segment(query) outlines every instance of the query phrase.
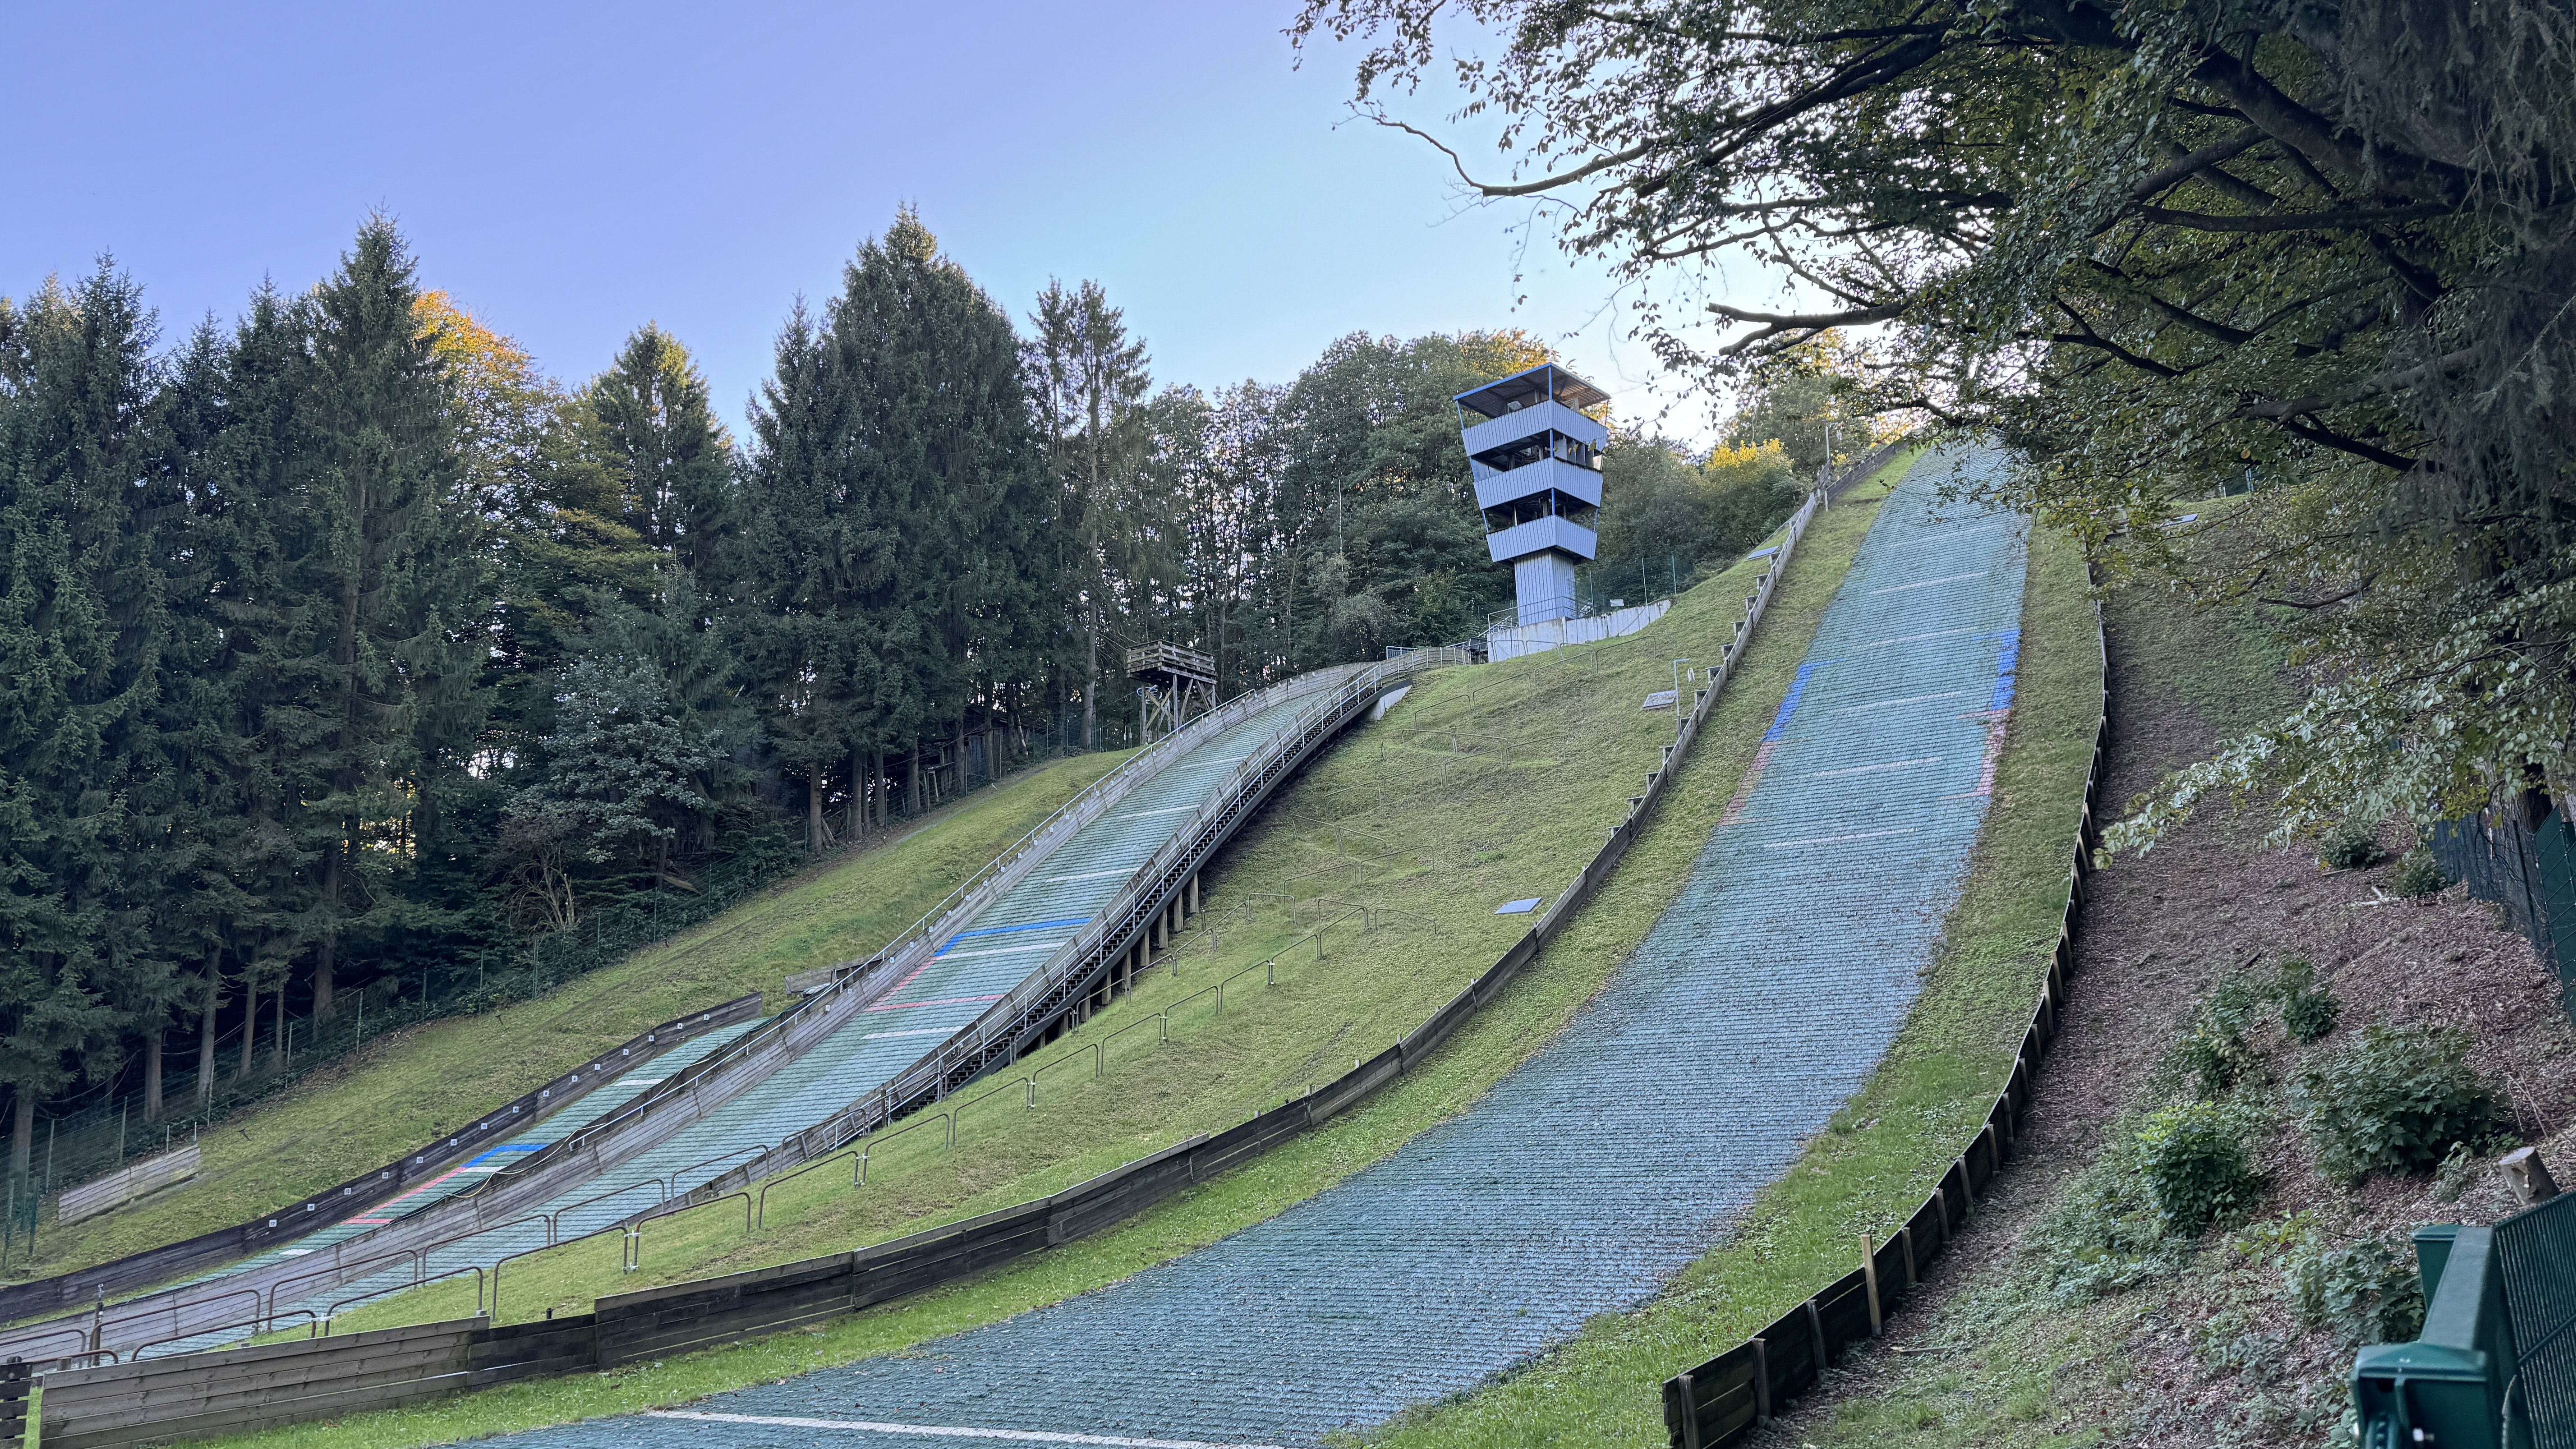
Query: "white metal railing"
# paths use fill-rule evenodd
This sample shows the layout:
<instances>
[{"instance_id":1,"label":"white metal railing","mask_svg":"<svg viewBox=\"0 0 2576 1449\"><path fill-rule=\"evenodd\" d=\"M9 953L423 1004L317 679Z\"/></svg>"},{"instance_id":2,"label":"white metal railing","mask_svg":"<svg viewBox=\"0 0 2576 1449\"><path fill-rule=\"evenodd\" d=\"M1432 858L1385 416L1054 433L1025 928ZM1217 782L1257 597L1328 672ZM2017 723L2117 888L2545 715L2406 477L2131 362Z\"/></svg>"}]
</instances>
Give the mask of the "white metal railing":
<instances>
[{"instance_id":1,"label":"white metal railing","mask_svg":"<svg viewBox=\"0 0 2576 1449\"><path fill-rule=\"evenodd\" d=\"M761 1177L833 1150L887 1122L915 1098L942 1092L949 1075L986 1057L1003 1041L1016 1039L1034 1016L1053 1014L1048 999L1091 965L1113 935L1129 930L1148 900L1166 889L1166 879L1261 777L1311 746L1317 734L1343 719L1360 699L1392 680L1428 667L1467 662L1466 650L1453 647L1419 651L1355 671L1336 671L1341 681L1326 697L1306 706L1283 728L1272 732L1206 797L1190 818L1134 873L1109 906L974 1021L948 1037L905 1070L836 1113L780 1144L781 1160L750 1163L671 1202L675 1210Z\"/></svg>"}]
</instances>

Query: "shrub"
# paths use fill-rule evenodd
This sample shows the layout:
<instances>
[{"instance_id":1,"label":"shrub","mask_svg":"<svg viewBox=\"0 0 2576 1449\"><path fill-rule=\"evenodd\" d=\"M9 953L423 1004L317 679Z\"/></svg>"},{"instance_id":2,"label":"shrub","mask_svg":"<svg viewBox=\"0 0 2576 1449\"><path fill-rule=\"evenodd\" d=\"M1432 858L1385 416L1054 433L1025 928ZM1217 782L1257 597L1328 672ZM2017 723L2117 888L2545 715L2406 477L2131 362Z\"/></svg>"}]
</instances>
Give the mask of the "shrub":
<instances>
[{"instance_id":1,"label":"shrub","mask_svg":"<svg viewBox=\"0 0 2576 1449\"><path fill-rule=\"evenodd\" d=\"M2178 1078L2178 1084L2204 1098L2214 1098L2230 1087L2250 1064L2252 1053L2240 1035L2218 1022L2204 1019L2170 1049L2167 1068Z\"/></svg>"},{"instance_id":2,"label":"shrub","mask_svg":"<svg viewBox=\"0 0 2576 1449\"><path fill-rule=\"evenodd\" d=\"M2259 1179L2244 1149L2245 1126L2234 1115L2208 1103L2187 1101L2154 1112L2137 1135L2142 1173L2148 1195L2168 1231L2184 1238L2196 1238L2221 1217L2231 1217L2251 1207L2259 1196Z\"/></svg>"},{"instance_id":3,"label":"shrub","mask_svg":"<svg viewBox=\"0 0 2576 1449\"><path fill-rule=\"evenodd\" d=\"M2429 849L2419 846L2406 854L2392 877L2391 888L2398 896L2411 898L2432 895L2444 889L2448 883Z\"/></svg>"},{"instance_id":4,"label":"shrub","mask_svg":"<svg viewBox=\"0 0 2576 1449\"><path fill-rule=\"evenodd\" d=\"M2473 1041L2457 1028L2390 1028L2376 1023L2326 1063L2301 1074L2294 1086L2321 1166L2332 1177L2353 1184L2374 1171L2415 1174L2439 1164L2455 1144L2480 1142L2497 1134L2501 1106L2494 1092L2466 1063Z\"/></svg>"},{"instance_id":5,"label":"shrub","mask_svg":"<svg viewBox=\"0 0 2576 1449\"><path fill-rule=\"evenodd\" d=\"M2379 861L2382 856L2375 837L2375 826L2369 822L2348 820L2327 835L2321 843L2319 861L2334 870L2366 867Z\"/></svg>"},{"instance_id":6,"label":"shrub","mask_svg":"<svg viewBox=\"0 0 2576 1449\"><path fill-rule=\"evenodd\" d=\"M2102 1153L2080 1174L2063 1197L2037 1224L2034 1236L2040 1262L2055 1298L2064 1303L2081 1304L2121 1291L2182 1266L2185 1247L2172 1241L2143 1186L2140 1149L2135 1133L2117 1132L2110 1135Z\"/></svg>"},{"instance_id":7,"label":"shrub","mask_svg":"<svg viewBox=\"0 0 2576 1449\"><path fill-rule=\"evenodd\" d=\"M2276 988L2281 1000L2281 1019L2286 1033L2296 1042L2311 1043L2323 1038L2333 1030L2339 1014L2339 1006L2329 990L2315 982L2312 965L2304 960L2294 959L2283 963Z\"/></svg>"},{"instance_id":8,"label":"shrub","mask_svg":"<svg viewBox=\"0 0 2576 1449\"><path fill-rule=\"evenodd\" d=\"M2393 1246L2384 1239L2369 1239L2327 1247L2311 1225L2284 1257L2284 1274L2290 1300L2301 1321L2312 1328L2331 1328L2351 1343L2396 1342L2412 1339L2421 1329L2426 1305L2408 1244Z\"/></svg>"}]
</instances>

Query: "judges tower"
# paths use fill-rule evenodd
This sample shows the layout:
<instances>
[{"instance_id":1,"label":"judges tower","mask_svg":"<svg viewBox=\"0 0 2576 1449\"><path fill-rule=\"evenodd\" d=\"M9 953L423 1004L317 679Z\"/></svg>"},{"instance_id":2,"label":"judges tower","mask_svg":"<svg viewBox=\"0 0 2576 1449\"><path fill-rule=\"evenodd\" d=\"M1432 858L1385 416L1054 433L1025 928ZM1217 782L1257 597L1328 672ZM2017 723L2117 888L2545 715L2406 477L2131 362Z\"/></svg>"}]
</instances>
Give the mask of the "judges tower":
<instances>
[{"instance_id":1,"label":"judges tower","mask_svg":"<svg viewBox=\"0 0 2576 1449\"><path fill-rule=\"evenodd\" d=\"M1488 531L1490 558L1514 564L1519 624L1528 625L1576 615L1575 565L1597 556L1596 516L1602 500L1601 462L1607 428L1580 411L1608 400L1604 392L1551 362L1456 396L1465 446Z\"/></svg>"}]
</instances>

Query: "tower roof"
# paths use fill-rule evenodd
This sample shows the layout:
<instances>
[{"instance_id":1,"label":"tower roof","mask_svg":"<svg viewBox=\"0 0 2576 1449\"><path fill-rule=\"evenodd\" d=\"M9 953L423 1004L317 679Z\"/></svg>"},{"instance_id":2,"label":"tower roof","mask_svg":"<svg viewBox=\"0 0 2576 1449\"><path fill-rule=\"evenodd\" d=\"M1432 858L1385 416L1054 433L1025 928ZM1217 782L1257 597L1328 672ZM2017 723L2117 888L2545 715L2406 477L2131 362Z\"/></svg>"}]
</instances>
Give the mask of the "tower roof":
<instances>
[{"instance_id":1,"label":"tower roof","mask_svg":"<svg viewBox=\"0 0 2576 1449\"><path fill-rule=\"evenodd\" d=\"M1607 393L1553 363L1545 363L1492 383L1455 395L1455 403L1490 419L1549 398L1578 410L1608 401Z\"/></svg>"}]
</instances>

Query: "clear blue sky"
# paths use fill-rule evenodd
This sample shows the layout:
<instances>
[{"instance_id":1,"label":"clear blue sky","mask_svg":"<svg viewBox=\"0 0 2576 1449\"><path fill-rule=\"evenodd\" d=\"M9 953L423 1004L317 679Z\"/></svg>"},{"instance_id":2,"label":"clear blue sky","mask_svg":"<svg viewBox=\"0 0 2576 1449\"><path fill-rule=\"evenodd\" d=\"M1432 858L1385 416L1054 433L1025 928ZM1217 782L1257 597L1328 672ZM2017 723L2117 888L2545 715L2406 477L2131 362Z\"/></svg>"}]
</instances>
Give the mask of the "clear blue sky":
<instances>
[{"instance_id":1,"label":"clear blue sky","mask_svg":"<svg viewBox=\"0 0 2576 1449\"><path fill-rule=\"evenodd\" d=\"M396 216L421 258L423 275L572 382L598 369L626 331L655 318L693 348L735 426L794 296L827 297L854 247L908 200L972 274L1020 319L1049 276L1100 279L1150 345L1161 381L1286 380L1335 336L1525 325L1611 390L1630 417L1658 407L1652 357L1616 337L1600 272L1569 269L1542 235L1516 287L1521 211L1459 208L1445 165L1419 141L1347 118L1351 57L1325 48L1298 70L1283 34L1294 0L1114 4L519 4L19 5L0 10L0 51L13 57L4 131L9 216L0 229L0 294L20 295L108 250L145 285L173 339L209 308L229 320L264 274L297 291L324 274L370 208Z\"/></svg>"}]
</instances>

